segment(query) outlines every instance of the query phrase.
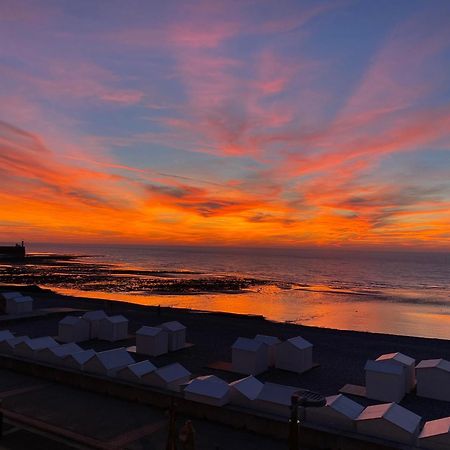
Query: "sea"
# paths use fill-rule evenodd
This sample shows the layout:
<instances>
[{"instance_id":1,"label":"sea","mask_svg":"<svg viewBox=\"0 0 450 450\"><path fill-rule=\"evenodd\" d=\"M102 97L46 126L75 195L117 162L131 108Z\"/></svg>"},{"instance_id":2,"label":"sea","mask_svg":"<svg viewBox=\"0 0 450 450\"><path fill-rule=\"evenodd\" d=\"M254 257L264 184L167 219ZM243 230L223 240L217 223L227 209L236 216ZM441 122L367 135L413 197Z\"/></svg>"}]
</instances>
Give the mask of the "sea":
<instances>
[{"instance_id":1,"label":"sea","mask_svg":"<svg viewBox=\"0 0 450 450\"><path fill-rule=\"evenodd\" d=\"M154 270L199 272L203 275L250 277L274 282L237 293L223 292L195 295L141 295L134 293L76 290L63 286L55 289L64 293L126 301L134 303L189 308L206 311L218 311L265 316L269 320L340 329L446 339L450 339L450 253L414 252L380 252L333 249L281 249L116 245L42 244L28 244L27 252L83 255L86 262L106 263L121 267Z\"/></svg>"}]
</instances>

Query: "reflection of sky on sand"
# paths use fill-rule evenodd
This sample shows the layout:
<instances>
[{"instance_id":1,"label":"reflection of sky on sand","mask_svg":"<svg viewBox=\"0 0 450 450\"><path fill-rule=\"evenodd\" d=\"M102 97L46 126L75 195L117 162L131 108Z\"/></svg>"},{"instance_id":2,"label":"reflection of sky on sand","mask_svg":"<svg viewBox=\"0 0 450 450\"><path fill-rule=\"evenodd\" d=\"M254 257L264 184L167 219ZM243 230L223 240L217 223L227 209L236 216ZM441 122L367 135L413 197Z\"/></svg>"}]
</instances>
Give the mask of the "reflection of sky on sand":
<instances>
[{"instance_id":1,"label":"reflection of sky on sand","mask_svg":"<svg viewBox=\"0 0 450 450\"><path fill-rule=\"evenodd\" d=\"M350 330L450 339L450 308L440 305L391 302L387 300L374 299L367 296L335 295L324 292L308 291L284 290L271 287L262 287L256 292L208 294L196 295L133 295L64 289L57 289L60 293L85 297L110 299L146 305L157 305L213 311L222 311L243 314L263 315L268 319L276 321L289 321L305 325Z\"/></svg>"}]
</instances>

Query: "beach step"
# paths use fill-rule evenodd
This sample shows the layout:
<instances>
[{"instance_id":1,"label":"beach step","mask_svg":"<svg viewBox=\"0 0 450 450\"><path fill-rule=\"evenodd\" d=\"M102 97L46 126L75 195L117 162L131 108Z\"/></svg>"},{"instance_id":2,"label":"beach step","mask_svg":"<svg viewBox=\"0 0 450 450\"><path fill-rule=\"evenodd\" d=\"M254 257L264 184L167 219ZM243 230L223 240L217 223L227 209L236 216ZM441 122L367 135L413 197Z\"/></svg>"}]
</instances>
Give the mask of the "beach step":
<instances>
[{"instance_id":1,"label":"beach step","mask_svg":"<svg viewBox=\"0 0 450 450\"><path fill-rule=\"evenodd\" d=\"M339 393L344 394L356 396L364 398L367 398L366 393L366 387L364 386L351 384L347 384L339 390Z\"/></svg>"}]
</instances>

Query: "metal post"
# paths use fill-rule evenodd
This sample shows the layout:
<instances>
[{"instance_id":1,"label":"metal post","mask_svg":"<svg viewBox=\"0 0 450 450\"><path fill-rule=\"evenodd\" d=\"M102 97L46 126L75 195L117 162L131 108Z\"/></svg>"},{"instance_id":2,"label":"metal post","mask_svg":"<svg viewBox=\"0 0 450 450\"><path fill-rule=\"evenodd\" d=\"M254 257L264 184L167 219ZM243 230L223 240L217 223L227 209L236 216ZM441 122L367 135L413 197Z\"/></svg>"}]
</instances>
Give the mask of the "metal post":
<instances>
[{"instance_id":1,"label":"metal post","mask_svg":"<svg viewBox=\"0 0 450 450\"><path fill-rule=\"evenodd\" d=\"M294 394L291 398L291 416L289 422L289 450L298 450L299 442L298 430L299 426L298 413L298 396Z\"/></svg>"}]
</instances>

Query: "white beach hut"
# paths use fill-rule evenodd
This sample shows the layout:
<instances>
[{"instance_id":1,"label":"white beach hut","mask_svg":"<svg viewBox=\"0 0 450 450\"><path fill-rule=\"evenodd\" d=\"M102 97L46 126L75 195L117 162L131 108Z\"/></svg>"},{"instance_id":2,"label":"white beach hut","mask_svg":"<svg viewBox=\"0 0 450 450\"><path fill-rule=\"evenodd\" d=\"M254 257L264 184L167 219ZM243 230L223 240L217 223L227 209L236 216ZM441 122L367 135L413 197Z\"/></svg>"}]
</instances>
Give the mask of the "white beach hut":
<instances>
[{"instance_id":1,"label":"white beach hut","mask_svg":"<svg viewBox=\"0 0 450 450\"><path fill-rule=\"evenodd\" d=\"M416 363L415 359L412 358L399 352L394 353L384 354L377 358L376 361L381 361L390 362L394 364L398 364L405 367L405 373L406 393L410 392L414 389L416 382L415 367Z\"/></svg>"},{"instance_id":2,"label":"white beach hut","mask_svg":"<svg viewBox=\"0 0 450 450\"><path fill-rule=\"evenodd\" d=\"M37 356L39 360L48 364L55 365L63 365L64 357L76 353L83 351L84 350L75 343L71 342L72 343L67 343L53 347L46 348L39 352Z\"/></svg>"},{"instance_id":3,"label":"white beach hut","mask_svg":"<svg viewBox=\"0 0 450 450\"><path fill-rule=\"evenodd\" d=\"M255 409L267 413L284 417L290 417L291 413L291 399L292 395L299 391L299 388L291 386L282 385L273 383L265 383L254 403Z\"/></svg>"},{"instance_id":4,"label":"white beach hut","mask_svg":"<svg viewBox=\"0 0 450 450\"><path fill-rule=\"evenodd\" d=\"M181 390L181 386L189 382L190 377L191 373L179 363L175 363L160 368L147 375L143 381L146 384L165 389L179 392Z\"/></svg>"},{"instance_id":5,"label":"white beach hut","mask_svg":"<svg viewBox=\"0 0 450 450\"><path fill-rule=\"evenodd\" d=\"M62 365L65 367L76 370L83 370L86 363L96 355L96 353L93 349L85 350L67 355L62 358Z\"/></svg>"},{"instance_id":6,"label":"white beach hut","mask_svg":"<svg viewBox=\"0 0 450 450\"><path fill-rule=\"evenodd\" d=\"M5 312L8 314L22 314L32 312L33 308L33 303L34 301L32 297L28 296L20 296L6 299L6 305Z\"/></svg>"},{"instance_id":7,"label":"white beach hut","mask_svg":"<svg viewBox=\"0 0 450 450\"><path fill-rule=\"evenodd\" d=\"M450 417L445 417L437 420L427 421L424 425L422 430L418 438L418 443L420 448L438 450L446 450L450 449Z\"/></svg>"},{"instance_id":8,"label":"white beach hut","mask_svg":"<svg viewBox=\"0 0 450 450\"><path fill-rule=\"evenodd\" d=\"M388 403L366 407L356 420L356 429L358 433L379 438L410 445L414 442L422 421L421 417L395 403Z\"/></svg>"},{"instance_id":9,"label":"white beach hut","mask_svg":"<svg viewBox=\"0 0 450 450\"><path fill-rule=\"evenodd\" d=\"M169 321L158 326L168 333L168 350L173 351L185 348L186 344L186 327L178 321Z\"/></svg>"},{"instance_id":10,"label":"white beach hut","mask_svg":"<svg viewBox=\"0 0 450 450\"><path fill-rule=\"evenodd\" d=\"M58 340L65 343L74 342L82 342L90 339L90 325L88 321L81 317L67 316L58 322Z\"/></svg>"},{"instance_id":11,"label":"white beach hut","mask_svg":"<svg viewBox=\"0 0 450 450\"><path fill-rule=\"evenodd\" d=\"M1 330L0 333L0 342L6 341L6 340L14 338L14 335L8 330Z\"/></svg>"},{"instance_id":12,"label":"white beach hut","mask_svg":"<svg viewBox=\"0 0 450 450\"><path fill-rule=\"evenodd\" d=\"M98 337L98 333L100 322L104 318L108 317L104 310L96 310L94 311L89 311L82 315L83 319L87 320L89 324L90 328L90 338L93 339Z\"/></svg>"},{"instance_id":13,"label":"white beach hut","mask_svg":"<svg viewBox=\"0 0 450 450\"><path fill-rule=\"evenodd\" d=\"M230 400L232 404L240 406L247 408L254 408L254 402L260 394L264 384L251 375L250 376L240 379L231 383L230 384L231 395Z\"/></svg>"},{"instance_id":14,"label":"white beach hut","mask_svg":"<svg viewBox=\"0 0 450 450\"><path fill-rule=\"evenodd\" d=\"M417 388L417 395L423 397L431 398L450 402L450 361L442 359L433 359L429 360L423 360L416 366Z\"/></svg>"},{"instance_id":15,"label":"white beach hut","mask_svg":"<svg viewBox=\"0 0 450 450\"><path fill-rule=\"evenodd\" d=\"M98 339L114 342L121 340L127 339L128 335L128 319L121 315L117 315L113 316L107 317L100 321L98 331Z\"/></svg>"},{"instance_id":16,"label":"white beach hut","mask_svg":"<svg viewBox=\"0 0 450 450\"><path fill-rule=\"evenodd\" d=\"M366 393L367 398L387 402L398 402L402 400L406 392L406 374L405 376L406 369L403 365L390 362L367 360L365 367Z\"/></svg>"},{"instance_id":17,"label":"white beach hut","mask_svg":"<svg viewBox=\"0 0 450 450\"><path fill-rule=\"evenodd\" d=\"M50 348L60 346L53 338L48 336L47 336L24 340L15 346L14 353L20 356L32 359L39 359L39 354L44 350Z\"/></svg>"},{"instance_id":18,"label":"white beach hut","mask_svg":"<svg viewBox=\"0 0 450 450\"><path fill-rule=\"evenodd\" d=\"M300 336L296 336L283 342L276 347L276 362L275 366L280 369L295 372L300 374L312 368L313 364L313 345L309 342Z\"/></svg>"},{"instance_id":19,"label":"white beach hut","mask_svg":"<svg viewBox=\"0 0 450 450\"><path fill-rule=\"evenodd\" d=\"M15 337L1 341L0 342L0 353L10 354L14 354L16 346L21 343L30 339L28 336L17 336L19 337Z\"/></svg>"},{"instance_id":20,"label":"white beach hut","mask_svg":"<svg viewBox=\"0 0 450 450\"><path fill-rule=\"evenodd\" d=\"M135 363L135 361L124 347L121 347L96 353L93 358L89 359L84 365L83 369L84 371L101 375L115 376L116 372L121 369Z\"/></svg>"},{"instance_id":21,"label":"white beach hut","mask_svg":"<svg viewBox=\"0 0 450 450\"><path fill-rule=\"evenodd\" d=\"M117 371L116 377L123 380L135 383L142 383L147 375L153 372L157 369L150 361L144 360L127 366Z\"/></svg>"},{"instance_id":22,"label":"white beach hut","mask_svg":"<svg viewBox=\"0 0 450 450\"><path fill-rule=\"evenodd\" d=\"M276 352L277 346L281 343L280 339L274 336L263 335L257 334L254 339L257 341L263 343L267 346L268 350L268 363L269 367L271 367L275 366L276 358Z\"/></svg>"},{"instance_id":23,"label":"white beach hut","mask_svg":"<svg viewBox=\"0 0 450 450\"><path fill-rule=\"evenodd\" d=\"M356 418L360 416L364 408L362 405L341 394L326 397L326 406L317 408L305 408L306 421L309 422L341 430L354 431Z\"/></svg>"},{"instance_id":24,"label":"white beach hut","mask_svg":"<svg viewBox=\"0 0 450 450\"><path fill-rule=\"evenodd\" d=\"M268 368L268 349L266 345L261 342L251 339L239 337L232 346L232 370L235 372L248 375L256 375L266 371Z\"/></svg>"},{"instance_id":25,"label":"white beach hut","mask_svg":"<svg viewBox=\"0 0 450 450\"><path fill-rule=\"evenodd\" d=\"M164 354L168 352L168 333L161 328L156 327L142 326L136 333L136 352L142 354L153 356L158 356Z\"/></svg>"},{"instance_id":26,"label":"white beach hut","mask_svg":"<svg viewBox=\"0 0 450 450\"><path fill-rule=\"evenodd\" d=\"M222 406L226 404L230 401L230 388L228 383L214 375L207 375L198 377L190 381L184 390L185 399L216 406Z\"/></svg>"}]
</instances>

